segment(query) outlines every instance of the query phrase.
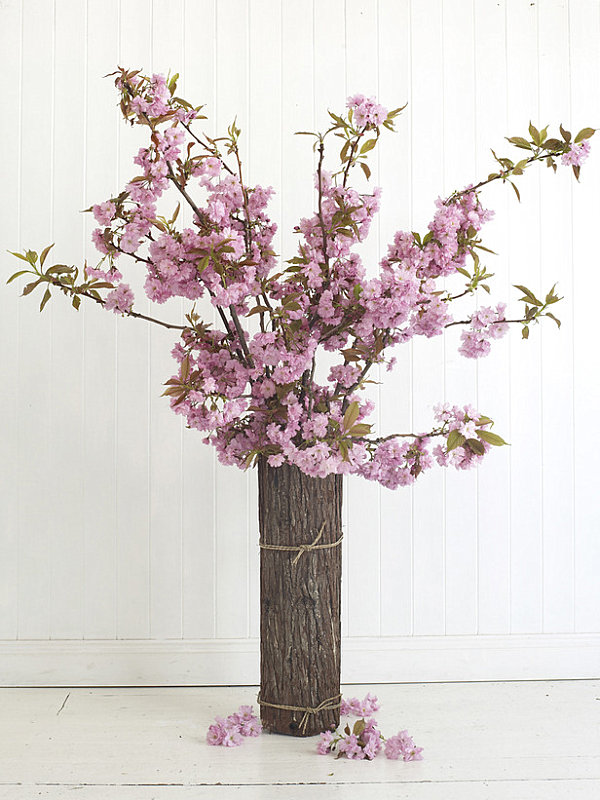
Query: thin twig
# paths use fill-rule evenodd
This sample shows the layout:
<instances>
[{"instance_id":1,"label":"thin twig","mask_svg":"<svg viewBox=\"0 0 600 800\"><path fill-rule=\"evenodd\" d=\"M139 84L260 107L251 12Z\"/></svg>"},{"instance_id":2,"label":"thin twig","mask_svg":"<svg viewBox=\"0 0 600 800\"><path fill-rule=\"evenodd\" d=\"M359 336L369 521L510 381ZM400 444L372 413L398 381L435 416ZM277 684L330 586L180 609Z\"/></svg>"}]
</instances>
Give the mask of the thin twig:
<instances>
[{"instance_id":1,"label":"thin twig","mask_svg":"<svg viewBox=\"0 0 600 800\"><path fill-rule=\"evenodd\" d=\"M322 188L322 168L324 157L324 142L321 138L319 146L319 158L317 170L318 182L318 217L320 226L322 233L322 242L324 263L327 269L327 277L329 277L329 259L327 251L327 235L322 210L323 189Z\"/></svg>"},{"instance_id":2,"label":"thin twig","mask_svg":"<svg viewBox=\"0 0 600 800\"><path fill-rule=\"evenodd\" d=\"M520 319L504 319L496 320L488 324L505 324L503 323L511 324L518 323L531 322L534 320L527 320L525 317ZM470 324L473 320L470 319L466 320L454 321L443 326L446 328L451 327L455 325L466 325Z\"/></svg>"},{"instance_id":3,"label":"thin twig","mask_svg":"<svg viewBox=\"0 0 600 800\"><path fill-rule=\"evenodd\" d=\"M73 296L83 296L94 301L99 305L104 306L106 301L101 298L96 296L85 290L78 290L62 283L57 279L48 281L53 285L68 293ZM188 330L190 326L183 326L170 323L131 310L123 312L123 316L129 316L147 321L168 329L182 330Z\"/></svg>"}]
</instances>

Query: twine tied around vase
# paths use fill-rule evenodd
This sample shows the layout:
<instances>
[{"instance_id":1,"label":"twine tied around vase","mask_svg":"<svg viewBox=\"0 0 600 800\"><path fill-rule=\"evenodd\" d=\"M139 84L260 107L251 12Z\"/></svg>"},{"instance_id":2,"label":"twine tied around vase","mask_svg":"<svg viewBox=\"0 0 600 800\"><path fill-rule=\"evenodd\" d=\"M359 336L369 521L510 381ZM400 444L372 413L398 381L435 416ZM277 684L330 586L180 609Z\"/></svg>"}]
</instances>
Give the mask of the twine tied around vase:
<instances>
[{"instance_id":1,"label":"twine tied around vase","mask_svg":"<svg viewBox=\"0 0 600 800\"><path fill-rule=\"evenodd\" d=\"M259 542L259 546L261 549L293 552L297 551L297 554L292 561L292 565L295 566L303 553L313 550L334 548L339 545L343 538L343 533L335 542L323 544L318 544L325 528L325 523L323 523L317 535L312 543L296 545L276 545Z\"/></svg>"},{"instance_id":2,"label":"twine tied around vase","mask_svg":"<svg viewBox=\"0 0 600 800\"><path fill-rule=\"evenodd\" d=\"M302 734L305 734L309 716L328 710L332 710L341 707L341 693L334 696L323 701L317 706L313 708L271 703L262 700L259 692L257 696L257 703L261 706L266 706L277 709L293 711L304 712L299 725Z\"/></svg>"}]
</instances>

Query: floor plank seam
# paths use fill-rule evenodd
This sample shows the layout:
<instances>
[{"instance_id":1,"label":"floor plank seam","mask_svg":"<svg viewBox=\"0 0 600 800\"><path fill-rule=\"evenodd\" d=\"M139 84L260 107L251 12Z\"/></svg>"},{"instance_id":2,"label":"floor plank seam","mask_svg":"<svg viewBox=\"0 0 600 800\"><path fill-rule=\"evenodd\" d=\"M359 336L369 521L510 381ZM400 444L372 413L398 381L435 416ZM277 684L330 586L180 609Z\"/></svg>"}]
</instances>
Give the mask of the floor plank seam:
<instances>
[{"instance_id":1,"label":"floor plank seam","mask_svg":"<svg viewBox=\"0 0 600 800\"><path fill-rule=\"evenodd\" d=\"M188 788L219 787L227 788L248 787L285 786L358 786L371 785L394 786L427 785L480 784L484 785L511 783L540 783L540 778L499 778L440 780L427 779L423 780L397 780L383 781L375 779L370 780L358 781L337 780L331 781L277 782L227 783L223 782L201 783L95 783L46 782L26 783L0 782L0 786L23 787L104 788L116 787L123 788ZM600 783L600 776L596 778L591 777L585 778L544 778L543 782L554 783Z\"/></svg>"}]
</instances>

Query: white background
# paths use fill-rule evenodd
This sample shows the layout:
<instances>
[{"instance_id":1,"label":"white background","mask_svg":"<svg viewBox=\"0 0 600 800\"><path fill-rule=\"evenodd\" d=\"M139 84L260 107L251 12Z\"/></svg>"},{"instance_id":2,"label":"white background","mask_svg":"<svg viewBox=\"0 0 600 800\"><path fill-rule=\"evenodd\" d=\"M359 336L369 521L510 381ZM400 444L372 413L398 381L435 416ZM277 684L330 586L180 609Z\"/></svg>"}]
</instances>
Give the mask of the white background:
<instances>
[{"instance_id":1,"label":"white background","mask_svg":"<svg viewBox=\"0 0 600 800\"><path fill-rule=\"evenodd\" d=\"M0 49L3 79L0 217L2 250L54 246L58 264L97 259L89 238L93 220L78 211L117 192L138 169L130 162L145 134L120 122L110 72L118 65L181 73L180 94L206 106L208 133L222 132L237 114L249 179L278 189L271 211L281 227L276 248L288 259L294 252L293 225L313 208L310 141L292 132L327 126L326 109L340 110L351 92L375 93L388 108L410 104L373 159L374 181L383 187L383 208L363 255L372 273L396 229L425 230L436 197L485 176L493 168L489 148L508 154L504 135L526 135L527 125L600 126L600 3L596 0L361 0L0 0ZM600 285L597 250L600 157L594 151L577 186L570 171L532 170L520 180L521 205L508 187L491 186L483 198L498 214L485 231L496 301L509 298L511 312L520 313L514 282L543 293L559 281L561 331L549 320L522 343L517 329L478 364L457 356L458 331L399 349L397 370L375 391L380 431L425 429L436 401L469 402L491 417L512 447L495 450L476 473L429 472L411 489L392 492L357 479L346 483L343 596L344 677L360 680L585 676L600 673L600 531L597 409L600 391L596 312ZM57 296L40 316L35 296L18 300L19 285L0 286L0 426L0 683L256 681L258 620L257 476L216 465L213 452L170 411L160 385L173 373L170 332L87 307L77 314ZM2 282L22 262L0 256ZM154 310L175 320L182 315L180 301ZM128 274L134 288L143 282L134 265Z\"/></svg>"}]
</instances>

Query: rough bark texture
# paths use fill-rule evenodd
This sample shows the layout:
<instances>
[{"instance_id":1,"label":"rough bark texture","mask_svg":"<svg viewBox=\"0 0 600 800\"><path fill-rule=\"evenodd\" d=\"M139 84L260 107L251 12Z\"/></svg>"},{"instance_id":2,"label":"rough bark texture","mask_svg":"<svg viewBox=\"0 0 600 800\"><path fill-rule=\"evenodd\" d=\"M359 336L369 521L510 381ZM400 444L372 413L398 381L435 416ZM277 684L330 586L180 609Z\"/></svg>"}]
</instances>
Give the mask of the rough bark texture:
<instances>
[{"instance_id":1,"label":"rough bark texture","mask_svg":"<svg viewBox=\"0 0 600 800\"><path fill-rule=\"evenodd\" d=\"M341 545L330 548L304 552L296 564L291 564L298 553L261 549L261 699L275 704L315 708L326 699L340 693L340 665ZM311 544L324 524L320 544L335 542L342 534L342 477L333 475L323 479L308 477L296 467L287 465L272 469L263 458L258 467L259 489L259 518L261 542L277 545ZM301 730L302 712L261 706L262 724L267 731L298 736L311 736L339 723L339 708L308 715L306 730Z\"/></svg>"}]
</instances>

